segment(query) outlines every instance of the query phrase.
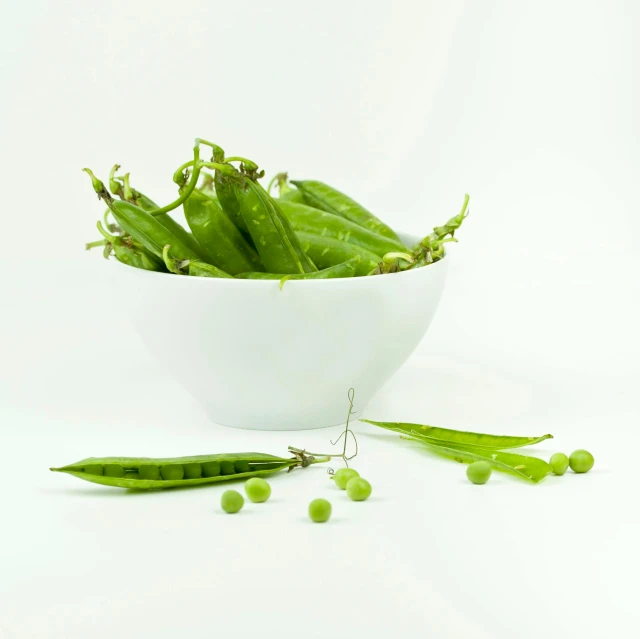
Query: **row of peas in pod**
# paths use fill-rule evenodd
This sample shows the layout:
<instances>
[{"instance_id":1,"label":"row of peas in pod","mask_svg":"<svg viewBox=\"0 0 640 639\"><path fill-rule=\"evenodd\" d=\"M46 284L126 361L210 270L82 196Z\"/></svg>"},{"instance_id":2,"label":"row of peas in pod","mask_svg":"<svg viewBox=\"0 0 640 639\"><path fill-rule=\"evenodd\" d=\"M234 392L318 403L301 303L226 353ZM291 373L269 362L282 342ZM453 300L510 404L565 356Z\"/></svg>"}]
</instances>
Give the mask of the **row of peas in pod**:
<instances>
[{"instance_id":1,"label":"row of peas in pod","mask_svg":"<svg viewBox=\"0 0 640 639\"><path fill-rule=\"evenodd\" d=\"M178 167L173 176L179 195L171 204L161 206L131 185L130 174L119 175L119 164L112 167L107 186L87 168L94 190L108 207L97 225L100 238L86 245L87 249L102 247L105 258L114 255L121 263L146 270L201 277L280 280L282 286L286 280L343 278L387 274L426 266L443 259L447 242L457 241L454 235L468 213L468 195L464 199L462 210L415 245L407 246L393 229L360 204L331 186L315 180L289 180L284 172L276 175L265 189L259 181L264 175L255 162L240 156L227 156L219 146L197 138L192 159ZM170 215L181 206L188 230ZM210 160L201 159L201 148L211 149Z\"/></svg>"}]
</instances>

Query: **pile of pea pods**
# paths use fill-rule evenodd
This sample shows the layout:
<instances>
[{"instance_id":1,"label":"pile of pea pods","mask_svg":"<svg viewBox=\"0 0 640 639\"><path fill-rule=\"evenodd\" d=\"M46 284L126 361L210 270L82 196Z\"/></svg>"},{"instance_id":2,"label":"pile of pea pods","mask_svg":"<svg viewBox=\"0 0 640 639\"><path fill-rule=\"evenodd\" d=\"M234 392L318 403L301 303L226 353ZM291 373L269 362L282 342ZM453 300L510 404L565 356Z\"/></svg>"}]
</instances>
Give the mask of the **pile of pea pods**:
<instances>
[{"instance_id":1,"label":"pile of pea pods","mask_svg":"<svg viewBox=\"0 0 640 639\"><path fill-rule=\"evenodd\" d=\"M289 181L284 173L277 174L266 189L258 182L264 175L255 162L239 156L227 156L218 145L196 138L192 159L178 167L172 178L178 189L178 199L162 207L131 185L129 174L116 175L120 167L116 164L111 171L107 187L87 168L94 190L108 207L97 226L102 238L87 244L87 249L102 246L105 258L113 254L121 263L146 270L201 277L280 280L281 285L288 280L344 278L388 274L426 266L444 258L446 242L457 241L454 235L468 213L468 195L464 199L462 210L442 226L437 227L415 246L407 246L391 228L360 204L331 186L315 180ZM189 231L172 218L170 213L181 206ZM213 151L210 160L200 159L203 146ZM270 194L277 182L280 197Z\"/></svg>"}]
</instances>

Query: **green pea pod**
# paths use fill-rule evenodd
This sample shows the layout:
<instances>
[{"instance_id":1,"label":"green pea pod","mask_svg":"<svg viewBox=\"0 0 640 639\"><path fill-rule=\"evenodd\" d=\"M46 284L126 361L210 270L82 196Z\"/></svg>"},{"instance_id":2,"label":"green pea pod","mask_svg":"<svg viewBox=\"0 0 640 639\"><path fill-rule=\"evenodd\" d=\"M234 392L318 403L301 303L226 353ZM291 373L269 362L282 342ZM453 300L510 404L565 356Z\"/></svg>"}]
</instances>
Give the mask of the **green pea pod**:
<instances>
[{"instance_id":1,"label":"green pea pod","mask_svg":"<svg viewBox=\"0 0 640 639\"><path fill-rule=\"evenodd\" d=\"M360 261L360 257L355 257L348 261L316 272L301 274L288 274L290 275L255 272L248 272L239 274L235 276L238 279L280 280L280 288L282 289L286 281L293 280L333 279L354 277L357 267Z\"/></svg>"},{"instance_id":2,"label":"green pea pod","mask_svg":"<svg viewBox=\"0 0 640 639\"><path fill-rule=\"evenodd\" d=\"M303 181L291 181L302 193L307 204L314 207L345 218L373 232L401 243L400 239L394 231L370 212L345 194L319 181L305 180Z\"/></svg>"},{"instance_id":3,"label":"green pea pod","mask_svg":"<svg viewBox=\"0 0 640 639\"><path fill-rule=\"evenodd\" d=\"M245 175L233 183L240 207L240 212L250 233L265 269L270 272L288 274L313 272L319 270L300 246L300 242L278 205L257 182Z\"/></svg>"},{"instance_id":4,"label":"green pea pod","mask_svg":"<svg viewBox=\"0 0 640 639\"><path fill-rule=\"evenodd\" d=\"M302 248L320 269L325 269L348 261L356 257L361 258L356 270L356 276L368 275L377 265L381 261L381 257L364 248L339 240L311 233L297 232Z\"/></svg>"},{"instance_id":5,"label":"green pea pod","mask_svg":"<svg viewBox=\"0 0 640 639\"><path fill-rule=\"evenodd\" d=\"M230 274L222 270L217 267L198 260L180 260L175 258L170 255L171 245L166 245L163 249L163 256L164 264L170 272L180 275L185 275L215 278L233 278Z\"/></svg>"},{"instance_id":6,"label":"green pea pod","mask_svg":"<svg viewBox=\"0 0 640 639\"><path fill-rule=\"evenodd\" d=\"M122 263L145 270L156 271L166 271L164 264L142 246L130 237L115 236L108 233L103 227L101 222L97 222L97 227L99 231L103 236L105 246L104 255L107 259L112 251L118 260ZM90 249L93 245L87 245Z\"/></svg>"},{"instance_id":7,"label":"green pea pod","mask_svg":"<svg viewBox=\"0 0 640 639\"><path fill-rule=\"evenodd\" d=\"M384 422L361 419L361 421L389 430L413 437L421 438L446 446L452 445L477 446L487 449L500 450L517 448L535 444L554 437L550 434L534 437L524 437L501 435L495 435L449 429L419 424L395 422Z\"/></svg>"},{"instance_id":8,"label":"green pea pod","mask_svg":"<svg viewBox=\"0 0 640 639\"><path fill-rule=\"evenodd\" d=\"M377 255L384 255L390 252L407 251L405 245L400 242L382 236L337 215L302 204L289 201L283 201L278 203L296 233L300 232L311 233L347 242L363 248Z\"/></svg>"},{"instance_id":9,"label":"green pea pod","mask_svg":"<svg viewBox=\"0 0 640 639\"><path fill-rule=\"evenodd\" d=\"M262 270L262 266L257 252L248 243L240 231L222 209L215 199L196 189L183 204L184 212L189 226L200 246L205 260L232 275L248 270L255 271Z\"/></svg>"},{"instance_id":10,"label":"green pea pod","mask_svg":"<svg viewBox=\"0 0 640 639\"><path fill-rule=\"evenodd\" d=\"M201 258L205 260L205 256L196 238L190 233L180 224L171 217L168 212L154 217L157 221ZM158 205L145 195L129 186L129 173L124 177L124 188L120 196L146 211L151 211L159 209Z\"/></svg>"},{"instance_id":11,"label":"green pea pod","mask_svg":"<svg viewBox=\"0 0 640 639\"><path fill-rule=\"evenodd\" d=\"M195 486L271 474L276 472L328 461L329 457L314 457L301 453L292 458L285 458L259 453L238 453L168 458L109 457L99 458L88 458L67 466L49 469L53 471L66 473L90 482L114 487L145 490Z\"/></svg>"},{"instance_id":12,"label":"green pea pod","mask_svg":"<svg viewBox=\"0 0 640 639\"><path fill-rule=\"evenodd\" d=\"M551 466L545 461L536 457L498 451L477 446L447 445L442 445L426 441L422 438L417 438L401 434L402 438L418 442L429 450L440 455L462 463L472 463L478 461L486 461L496 470L509 473L532 482L537 483L552 471Z\"/></svg>"}]
</instances>

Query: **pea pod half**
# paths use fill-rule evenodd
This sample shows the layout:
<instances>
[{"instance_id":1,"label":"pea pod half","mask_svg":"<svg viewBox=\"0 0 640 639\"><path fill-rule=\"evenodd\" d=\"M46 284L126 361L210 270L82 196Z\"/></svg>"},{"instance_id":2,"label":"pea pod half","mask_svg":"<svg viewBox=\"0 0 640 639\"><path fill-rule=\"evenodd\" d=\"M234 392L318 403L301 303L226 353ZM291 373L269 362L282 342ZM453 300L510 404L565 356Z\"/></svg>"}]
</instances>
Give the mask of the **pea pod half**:
<instances>
[{"instance_id":1,"label":"pea pod half","mask_svg":"<svg viewBox=\"0 0 640 639\"><path fill-rule=\"evenodd\" d=\"M366 276L375 269L382 258L366 249L343 241L311 233L297 232L302 248L320 269L325 269L348 261L356 257L360 258L356 271L356 276Z\"/></svg>"},{"instance_id":2,"label":"pea pod half","mask_svg":"<svg viewBox=\"0 0 640 639\"><path fill-rule=\"evenodd\" d=\"M265 268L268 272L289 274L313 272L319 270L302 248L299 240L279 206L258 183L249 177L238 174L239 178L233 184L240 207L240 211Z\"/></svg>"},{"instance_id":3,"label":"pea pod half","mask_svg":"<svg viewBox=\"0 0 640 639\"><path fill-rule=\"evenodd\" d=\"M384 255L389 252L408 251L403 243L380 235L354 223L343 217L302 204L290 201L279 201L280 207L296 233L300 232L311 233L347 242L363 248L377 255Z\"/></svg>"},{"instance_id":4,"label":"pea pod half","mask_svg":"<svg viewBox=\"0 0 640 639\"><path fill-rule=\"evenodd\" d=\"M67 473L89 482L115 487L144 490L194 486L265 475L281 471L328 461L329 457L313 457L302 452L297 454L292 458L284 458L262 453L240 453L164 458L112 457L88 458L67 466L49 469L52 471Z\"/></svg>"},{"instance_id":5,"label":"pea pod half","mask_svg":"<svg viewBox=\"0 0 640 639\"><path fill-rule=\"evenodd\" d=\"M401 243L400 239L393 230L369 211L346 195L330 186L318 181L311 180L291 181L302 193L307 204L319 209L341 216L367 229Z\"/></svg>"},{"instance_id":6,"label":"pea pod half","mask_svg":"<svg viewBox=\"0 0 640 639\"><path fill-rule=\"evenodd\" d=\"M209 263L233 275L245 271L259 271L263 269L258 253L249 244L236 226L222 209L216 199L196 189L183 204L184 213L190 228L199 244L205 260Z\"/></svg>"}]
</instances>

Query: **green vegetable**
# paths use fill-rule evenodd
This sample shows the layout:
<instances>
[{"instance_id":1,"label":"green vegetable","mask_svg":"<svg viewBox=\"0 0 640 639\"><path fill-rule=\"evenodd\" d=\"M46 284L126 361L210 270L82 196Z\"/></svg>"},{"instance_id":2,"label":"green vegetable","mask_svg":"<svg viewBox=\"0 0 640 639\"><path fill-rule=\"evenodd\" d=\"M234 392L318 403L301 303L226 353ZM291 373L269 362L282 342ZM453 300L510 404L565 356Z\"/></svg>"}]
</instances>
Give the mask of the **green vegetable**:
<instances>
[{"instance_id":1,"label":"green vegetable","mask_svg":"<svg viewBox=\"0 0 640 639\"><path fill-rule=\"evenodd\" d=\"M303 204L289 201L280 202L280 206L296 234L301 232L310 233L343 241L363 248L377 255L384 255L389 252L398 251L408 251L403 243L380 235L337 215L316 209Z\"/></svg>"},{"instance_id":2,"label":"green vegetable","mask_svg":"<svg viewBox=\"0 0 640 639\"><path fill-rule=\"evenodd\" d=\"M196 189L183 204L184 213L190 228L200 244L203 258L206 262L215 266L232 275L246 271L259 271L263 270L258 254L246 240L240 231L222 209L215 198L211 197Z\"/></svg>"},{"instance_id":3,"label":"green vegetable","mask_svg":"<svg viewBox=\"0 0 640 639\"><path fill-rule=\"evenodd\" d=\"M310 502L308 509L309 518L316 523L323 523L328 521L332 512L332 508L330 502L322 498L318 498Z\"/></svg>"},{"instance_id":4,"label":"green vegetable","mask_svg":"<svg viewBox=\"0 0 640 639\"><path fill-rule=\"evenodd\" d=\"M145 489L183 487L200 485L235 479L246 479L250 477L265 475L276 472L328 461L329 457L314 457L299 451L291 458L285 458L259 453L216 454L211 455L156 459L127 457L88 458L61 468L51 468L52 471L68 473L86 481L109 486L134 489Z\"/></svg>"},{"instance_id":5,"label":"green vegetable","mask_svg":"<svg viewBox=\"0 0 640 639\"><path fill-rule=\"evenodd\" d=\"M348 261L354 258L361 258L356 272L356 276L368 275L374 269L382 258L368 250L344 241L309 233L299 232L297 234L303 249L320 269L325 269Z\"/></svg>"},{"instance_id":6,"label":"green vegetable","mask_svg":"<svg viewBox=\"0 0 640 639\"><path fill-rule=\"evenodd\" d=\"M353 501L363 501L369 498L372 491L372 487L368 481L360 477L353 477L346 483L346 491L349 498Z\"/></svg>"},{"instance_id":7,"label":"green vegetable","mask_svg":"<svg viewBox=\"0 0 640 639\"><path fill-rule=\"evenodd\" d=\"M355 477L359 477L359 473L355 470L351 468L340 468L331 478L334 479L335 483L341 490L345 490L347 486L349 480Z\"/></svg>"},{"instance_id":8,"label":"green vegetable","mask_svg":"<svg viewBox=\"0 0 640 639\"><path fill-rule=\"evenodd\" d=\"M468 465L466 472L468 479L474 484L481 485L486 484L490 477L492 472L491 465L485 461L477 461Z\"/></svg>"},{"instance_id":9,"label":"green vegetable","mask_svg":"<svg viewBox=\"0 0 640 639\"><path fill-rule=\"evenodd\" d=\"M569 466L569 458L563 453L556 453L551 456L549 463L552 469L553 473L560 476L565 474Z\"/></svg>"},{"instance_id":10,"label":"green vegetable","mask_svg":"<svg viewBox=\"0 0 640 639\"><path fill-rule=\"evenodd\" d=\"M594 466L594 458L592 454L587 451L582 449L578 449L571 454L569 458L569 464L572 470L576 473L586 473Z\"/></svg>"},{"instance_id":11,"label":"green vegetable","mask_svg":"<svg viewBox=\"0 0 640 639\"><path fill-rule=\"evenodd\" d=\"M252 272L236 274L236 279L280 280L280 288L282 289L286 281L293 280L332 279L336 279L354 277L357 268L360 262L360 258L356 257L348 261L316 272L301 274L288 274L259 273Z\"/></svg>"},{"instance_id":12,"label":"green vegetable","mask_svg":"<svg viewBox=\"0 0 640 639\"><path fill-rule=\"evenodd\" d=\"M478 446L483 448L499 450L517 448L535 444L554 437L550 434L534 437L519 437L503 435L495 435L449 429L426 425L398 422L385 422L362 419L361 421L402 434L423 439L431 440L435 443L447 446L461 444L465 446Z\"/></svg>"},{"instance_id":13,"label":"green vegetable","mask_svg":"<svg viewBox=\"0 0 640 639\"><path fill-rule=\"evenodd\" d=\"M256 503L262 503L268 500L271 494L271 488L268 482L261 478L257 477L253 477L246 482L244 486L245 493L250 501Z\"/></svg>"},{"instance_id":14,"label":"green vegetable","mask_svg":"<svg viewBox=\"0 0 640 639\"><path fill-rule=\"evenodd\" d=\"M291 182L301 191L306 202L311 206L345 218L362 227L388 238L401 242L399 238L393 230L367 210L349 197L333 188L321 182L310 180Z\"/></svg>"},{"instance_id":15,"label":"green vegetable","mask_svg":"<svg viewBox=\"0 0 640 639\"><path fill-rule=\"evenodd\" d=\"M224 511L229 514L234 514L240 511L244 505L244 499L240 493L234 490L226 490L221 497L221 506Z\"/></svg>"},{"instance_id":16,"label":"green vegetable","mask_svg":"<svg viewBox=\"0 0 640 639\"><path fill-rule=\"evenodd\" d=\"M171 257L170 253L171 249L171 245L166 245L163 249L163 257L165 265L170 272L176 274L202 277L221 278L233 279L231 275L213 265L208 264L199 260L181 260Z\"/></svg>"}]
</instances>

